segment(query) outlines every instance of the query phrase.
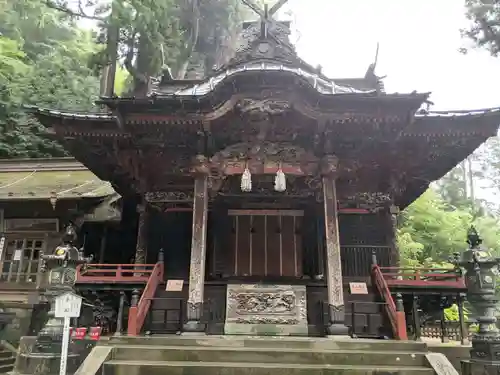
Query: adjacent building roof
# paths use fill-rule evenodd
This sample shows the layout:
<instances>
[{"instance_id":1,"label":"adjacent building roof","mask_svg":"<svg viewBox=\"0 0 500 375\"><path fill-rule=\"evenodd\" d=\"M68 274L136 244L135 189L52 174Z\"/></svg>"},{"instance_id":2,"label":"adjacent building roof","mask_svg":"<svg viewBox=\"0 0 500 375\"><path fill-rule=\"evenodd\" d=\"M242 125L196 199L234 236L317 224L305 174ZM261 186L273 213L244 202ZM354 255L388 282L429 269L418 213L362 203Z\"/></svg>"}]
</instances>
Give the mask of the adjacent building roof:
<instances>
[{"instance_id":1,"label":"adjacent building roof","mask_svg":"<svg viewBox=\"0 0 500 375\"><path fill-rule=\"evenodd\" d=\"M79 162L72 158L59 158L55 159L24 159L0 160L0 200L7 200L46 199L55 198L59 200L64 199L99 198L105 198L116 194L110 183L101 180Z\"/></svg>"}]
</instances>

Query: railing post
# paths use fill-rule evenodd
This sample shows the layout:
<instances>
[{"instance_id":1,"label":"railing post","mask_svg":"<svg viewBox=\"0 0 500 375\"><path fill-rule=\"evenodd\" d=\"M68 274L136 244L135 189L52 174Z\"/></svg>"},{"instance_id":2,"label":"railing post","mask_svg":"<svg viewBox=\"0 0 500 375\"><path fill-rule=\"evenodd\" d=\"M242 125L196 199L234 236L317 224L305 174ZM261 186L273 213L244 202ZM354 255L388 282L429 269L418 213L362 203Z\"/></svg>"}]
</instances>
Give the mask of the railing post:
<instances>
[{"instance_id":1,"label":"railing post","mask_svg":"<svg viewBox=\"0 0 500 375\"><path fill-rule=\"evenodd\" d=\"M402 340L406 340L408 339L407 335L406 322L404 307L402 295L401 293L397 293L396 296L396 313L397 335L397 339Z\"/></svg>"},{"instance_id":2,"label":"railing post","mask_svg":"<svg viewBox=\"0 0 500 375\"><path fill-rule=\"evenodd\" d=\"M458 297L457 306L458 304L459 324L459 328L461 345L465 345L469 343L469 335L468 328L467 328L464 316L464 302L465 294L461 293L460 293Z\"/></svg>"},{"instance_id":3,"label":"railing post","mask_svg":"<svg viewBox=\"0 0 500 375\"><path fill-rule=\"evenodd\" d=\"M377 258L376 251L373 249L372 248L371 257L372 266L376 266L377 264Z\"/></svg>"},{"instance_id":4,"label":"railing post","mask_svg":"<svg viewBox=\"0 0 500 375\"><path fill-rule=\"evenodd\" d=\"M444 310L445 306L445 299L441 298L441 307L440 326L440 330L441 342L443 343L447 343L449 342L449 338L447 333L446 322L446 318Z\"/></svg>"},{"instance_id":5,"label":"railing post","mask_svg":"<svg viewBox=\"0 0 500 375\"><path fill-rule=\"evenodd\" d=\"M414 330L415 336L415 340L419 340L421 339L421 335L420 318L418 308L419 301L419 297L415 295L413 297L412 311L413 319Z\"/></svg>"},{"instance_id":6,"label":"railing post","mask_svg":"<svg viewBox=\"0 0 500 375\"><path fill-rule=\"evenodd\" d=\"M160 276L162 283L164 280L164 252L162 247L159 251L158 256L158 260L156 261L160 264L161 268L161 272Z\"/></svg>"},{"instance_id":7,"label":"railing post","mask_svg":"<svg viewBox=\"0 0 500 375\"><path fill-rule=\"evenodd\" d=\"M124 291L120 291L119 309L118 310L117 319L116 330L115 335L121 335L123 328L123 317L125 298L125 293Z\"/></svg>"},{"instance_id":8,"label":"railing post","mask_svg":"<svg viewBox=\"0 0 500 375\"><path fill-rule=\"evenodd\" d=\"M350 336L351 338L355 338L356 337L355 328L355 302L352 302L351 305L351 329Z\"/></svg>"},{"instance_id":9,"label":"railing post","mask_svg":"<svg viewBox=\"0 0 500 375\"><path fill-rule=\"evenodd\" d=\"M140 293L138 289L134 289L132 292L131 305L129 310L128 327L127 331L129 336L136 336L138 333L137 321L138 309L139 295Z\"/></svg>"},{"instance_id":10,"label":"railing post","mask_svg":"<svg viewBox=\"0 0 500 375\"><path fill-rule=\"evenodd\" d=\"M421 280L421 278L420 269L416 269L415 276L415 280Z\"/></svg>"}]
</instances>

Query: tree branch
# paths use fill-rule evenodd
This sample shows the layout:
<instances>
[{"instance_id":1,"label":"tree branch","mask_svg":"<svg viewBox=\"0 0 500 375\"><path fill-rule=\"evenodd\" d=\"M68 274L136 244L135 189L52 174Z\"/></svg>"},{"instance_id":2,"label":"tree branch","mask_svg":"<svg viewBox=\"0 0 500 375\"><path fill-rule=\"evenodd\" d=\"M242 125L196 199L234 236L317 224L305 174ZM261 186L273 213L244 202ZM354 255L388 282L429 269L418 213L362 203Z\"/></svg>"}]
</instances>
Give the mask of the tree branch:
<instances>
[{"instance_id":1,"label":"tree branch","mask_svg":"<svg viewBox=\"0 0 500 375\"><path fill-rule=\"evenodd\" d=\"M86 14L83 10L83 7L80 0L78 4L79 10L78 12L74 11L67 7L56 3L51 0L45 0L45 5L50 8L64 13L68 14L69 16L82 18L99 21L105 21L105 18L103 18Z\"/></svg>"},{"instance_id":2,"label":"tree branch","mask_svg":"<svg viewBox=\"0 0 500 375\"><path fill-rule=\"evenodd\" d=\"M191 13L192 15L189 37L185 43L185 50L183 54L184 61L181 66L181 67L177 73L177 79L183 79L186 74L187 66L188 68L189 61L195 49L198 42L199 35L200 13L199 4L199 0L193 0Z\"/></svg>"}]
</instances>

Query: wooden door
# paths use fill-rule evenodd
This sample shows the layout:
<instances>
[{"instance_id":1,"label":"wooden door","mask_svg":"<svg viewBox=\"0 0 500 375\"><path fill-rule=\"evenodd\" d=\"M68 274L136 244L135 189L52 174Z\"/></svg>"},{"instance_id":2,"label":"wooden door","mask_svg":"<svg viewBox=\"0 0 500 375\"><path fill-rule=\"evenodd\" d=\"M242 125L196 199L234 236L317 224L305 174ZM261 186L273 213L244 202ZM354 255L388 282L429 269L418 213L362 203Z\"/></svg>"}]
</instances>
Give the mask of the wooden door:
<instances>
[{"instance_id":1,"label":"wooden door","mask_svg":"<svg viewBox=\"0 0 500 375\"><path fill-rule=\"evenodd\" d=\"M302 277L302 239L301 228L303 211L293 210L229 210L232 226L231 230L230 247L227 269L231 270L232 276L293 277Z\"/></svg>"}]
</instances>

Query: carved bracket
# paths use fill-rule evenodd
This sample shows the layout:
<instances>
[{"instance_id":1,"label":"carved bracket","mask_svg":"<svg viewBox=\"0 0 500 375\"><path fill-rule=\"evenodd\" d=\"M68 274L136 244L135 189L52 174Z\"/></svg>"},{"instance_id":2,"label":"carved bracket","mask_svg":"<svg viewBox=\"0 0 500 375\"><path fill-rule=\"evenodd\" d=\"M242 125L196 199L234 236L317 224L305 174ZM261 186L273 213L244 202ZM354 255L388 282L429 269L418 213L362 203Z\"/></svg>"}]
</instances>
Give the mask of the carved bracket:
<instances>
[{"instance_id":1,"label":"carved bracket","mask_svg":"<svg viewBox=\"0 0 500 375\"><path fill-rule=\"evenodd\" d=\"M170 202L174 203L178 203L193 202L193 192L179 191L157 191L155 192L147 192L144 197L146 202L151 203L166 203Z\"/></svg>"}]
</instances>

